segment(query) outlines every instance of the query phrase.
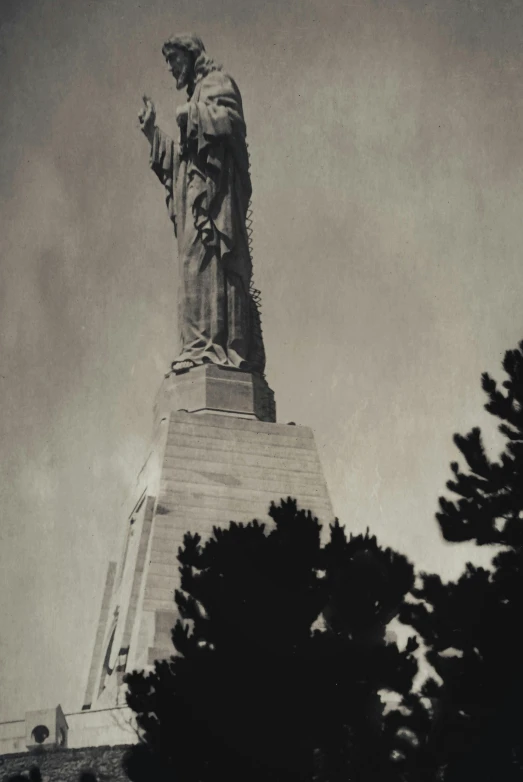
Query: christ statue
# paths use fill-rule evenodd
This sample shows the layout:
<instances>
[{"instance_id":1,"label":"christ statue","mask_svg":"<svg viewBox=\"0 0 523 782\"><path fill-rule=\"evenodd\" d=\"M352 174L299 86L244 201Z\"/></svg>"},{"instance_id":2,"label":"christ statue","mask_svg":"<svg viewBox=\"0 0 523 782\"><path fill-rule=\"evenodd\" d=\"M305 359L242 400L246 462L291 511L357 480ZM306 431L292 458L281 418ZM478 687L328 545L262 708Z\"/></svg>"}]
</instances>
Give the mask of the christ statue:
<instances>
[{"instance_id":1,"label":"christ statue","mask_svg":"<svg viewBox=\"0 0 523 782\"><path fill-rule=\"evenodd\" d=\"M179 139L172 140L157 126L155 108L151 99L144 96L144 106L139 116L140 126L150 145L150 164L165 189L168 211L177 239L179 272L179 321L180 353L172 363L171 371L178 375L206 362L263 375L265 358L258 311L251 289L252 266L246 221L251 192L245 123L240 92L234 80L207 55L202 40L193 34L170 37L161 49L178 90L186 90L188 100L175 110Z\"/></svg>"}]
</instances>

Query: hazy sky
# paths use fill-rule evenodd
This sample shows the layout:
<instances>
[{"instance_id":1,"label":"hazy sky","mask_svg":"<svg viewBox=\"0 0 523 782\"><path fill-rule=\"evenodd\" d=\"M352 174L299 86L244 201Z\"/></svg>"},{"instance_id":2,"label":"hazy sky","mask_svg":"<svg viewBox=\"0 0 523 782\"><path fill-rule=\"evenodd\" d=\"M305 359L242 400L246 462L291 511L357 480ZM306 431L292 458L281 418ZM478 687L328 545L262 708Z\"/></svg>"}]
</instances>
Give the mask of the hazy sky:
<instances>
[{"instance_id":1,"label":"hazy sky","mask_svg":"<svg viewBox=\"0 0 523 782\"><path fill-rule=\"evenodd\" d=\"M293 0L169 0L2 0L0 34L1 122L0 411L1 517L0 608L0 719L22 717L25 710L61 703L67 712L81 707L108 557L118 554L124 504L148 445L153 397L175 352L174 242L161 188L148 168L148 150L136 120L144 90L155 98L160 123L169 131L179 99L160 52L162 41L176 31L196 31L239 83L244 99L253 174L255 282L262 292L269 382L276 392L279 419L313 426L337 516L354 532L370 527L382 541L408 554L419 567L456 577L465 558L462 549L442 543L433 515L455 456L452 434L486 422L494 448L498 440L482 408L481 371L497 374L504 351L523 338L521 247L523 236L522 118L523 8L522 0Z\"/></svg>"}]
</instances>

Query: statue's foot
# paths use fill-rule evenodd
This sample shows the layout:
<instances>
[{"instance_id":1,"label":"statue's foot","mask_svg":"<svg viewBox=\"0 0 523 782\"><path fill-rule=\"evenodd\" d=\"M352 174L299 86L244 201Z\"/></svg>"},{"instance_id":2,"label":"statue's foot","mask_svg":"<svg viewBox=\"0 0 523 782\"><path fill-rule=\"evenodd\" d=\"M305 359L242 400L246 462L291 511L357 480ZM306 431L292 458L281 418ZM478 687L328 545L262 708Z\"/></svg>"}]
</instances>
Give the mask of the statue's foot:
<instances>
[{"instance_id":1,"label":"statue's foot","mask_svg":"<svg viewBox=\"0 0 523 782\"><path fill-rule=\"evenodd\" d=\"M184 360L182 361L176 361L172 363L171 367L171 371L175 374L181 374L187 371L196 366L196 363L191 360Z\"/></svg>"}]
</instances>

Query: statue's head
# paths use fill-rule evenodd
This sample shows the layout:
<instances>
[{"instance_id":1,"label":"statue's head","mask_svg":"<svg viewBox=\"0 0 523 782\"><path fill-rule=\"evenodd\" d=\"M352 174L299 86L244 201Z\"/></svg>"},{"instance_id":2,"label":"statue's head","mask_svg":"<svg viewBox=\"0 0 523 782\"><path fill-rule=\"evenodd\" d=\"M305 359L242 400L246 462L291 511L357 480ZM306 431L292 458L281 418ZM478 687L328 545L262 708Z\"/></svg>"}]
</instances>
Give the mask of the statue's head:
<instances>
[{"instance_id":1,"label":"statue's head","mask_svg":"<svg viewBox=\"0 0 523 782\"><path fill-rule=\"evenodd\" d=\"M170 38L163 44L162 51L171 72L176 81L178 90L186 87L191 91L195 81L217 67L214 63L206 54L203 42L196 34L181 34Z\"/></svg>"}]
</instances>

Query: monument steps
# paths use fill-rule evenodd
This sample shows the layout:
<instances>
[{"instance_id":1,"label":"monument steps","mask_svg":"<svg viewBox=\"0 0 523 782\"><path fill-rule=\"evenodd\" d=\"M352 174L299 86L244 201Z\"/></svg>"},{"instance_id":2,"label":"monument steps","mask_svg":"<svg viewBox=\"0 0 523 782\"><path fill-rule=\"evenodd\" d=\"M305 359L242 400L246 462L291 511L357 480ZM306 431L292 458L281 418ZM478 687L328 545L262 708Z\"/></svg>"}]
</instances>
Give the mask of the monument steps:
<instances>
[{"instance_id":1,"label":"monument steps","mask_svg":"<svg viewBox=\"0 0 523 782\"><path fill-rule=\"evenodd\" d=\"M165 545L159 549L154 551L151 550L149 561L149 573L152 566L166 566L177 569L179 566L177 559L178 548L173 546L166 550Z\"/></svg>"},{"instance_id":2,"label":"monument steps","mask_svg":"<svg viewBox=\"0 0 523 782\"><path fill-rule=\"evenodd\" d=\"M272 422L261 421L256 419L222 415L209 412L202 414L189 413L182 411L172 411L170 421L170 430L176 428L181 430L184 426L193 431L199 429L203 432L209 431L211 437L222 437L223 432L234 433L240 436L244 433L259 435L265 438L270 436L283 437L291 436L309 440L314 440L313 434L310 428L303 426L298 426ZM233 376L240 377L244 374L229 370ZM231 428L231 417L234 424Z\"/></svg>"},{"instance_id":3,"label":"monument steps","mask_svg":"<svg viewBox=\"0 0 523 782\"><path fill-rule=\"evenodd\" d=\"M310 449L313 443L312 438L293 434L299 427L286 427L286 431L291 434L273 434L242 430L235 431L210 425L208 434L203 427L186 424L174 423L169 428L167 445L184 445L182 438L188 438L189 442L195 442L201 445L205 443L210 447L224 445L231 440L238 444L245 443L255 444L259 447L270 445L277 448L297 448Z\"/></svg>"},{"instance_id":4,"label":"monument steps","mask_svg":"<svg viewBox=\"0 0 523 782\"><path fill-rule=\"evenodd\" d=\"M152 576L172 576L173 572L173 566L171 562L167 563L159 563L156 561L151 561L149 565L149 574ZM180 563L176 562L176 572L178 572L179 564Z\"/></svg>"},{"instance_id":5,"label":"monument steps","mask_svg":"<svg viewBox=\"0 0 523 782\"><path fill-rule=\"evenodd\" d=\"M159 538L154 538L151 550L150 562L155 561L156 553L159 553L165 555L169 554L171 555L173 566L177 561L178 548L182 545L183 533L184 532L180 531L179 537L172 536L168 538L167 537Z\"/></svg>"},{"instance_id":6,"label":"monument steps","mask_svg":"<svg viewBox=\"0 0 523 782\"><path fill-rule=\"evenodd\" d=\"M314 441L303 439L281 438L271 441L246 433L249 437L224 439L211 437L207 440L199 434L190 435L171 432L166 441L166 457L181 457L182 452L184 457L215 461L224 461L239 464L259 466L258 458L269 457L264 461L266 466L285 466L284 462L290 460L292 464L297 458L305 462L318 463L318 456L314 448ZM247 463L243 458L244 454L250 458ZM274 463L273 459L279 460Z\"/></svg>"},{"instance_id":7,"label":"monument steps","mask_svg":"<svg viewBox=\"0 0 523 782\"><path fill-rule=\"evenodd\" d=\"M306 460L317 461L317 456L312 450L307 440L299 440L292 442L283 442L279 441L272 443L262 440L243 438L234 442L234 452L239 453L245 453L255 455L266 455L289 459L294 459L296 449L300 450L300 457ZM216 437L206 440L203 436L195 434L192 436L184 434L171 435L167 442L166 456L181 455L186 448L197 448L203 451L208 455L214 452L231 452L230 445Z\"/></svg>"},{"instance_id":8,"label":"monument steps","mask_svg":"<svg viewBox=\"0 0 523 782\"><path fill-rule=\"evenodd\" d=\"M288 495L290 484L295 491L297 497L317 496L319 489L314 487L311 492L311 479L305 480L299 471L289 469L286 476L269 476L262 470L258 470L258 476L244 475L241 469L235 471L235 475L231 476L231 471L222 466L221 472L204 470L198 471L181 468L166 472L165 476L161 482L161 491L177 490L180 485L187 489L202 487L206 490L215 488L229 492L235 497L235 492L251 491L265 494L270 492L276 502Z\"/></svg>"},{"instance_id":9,"label":"monument steps","mask_svg":"<svg viewBox=\"0 0 523 782\"><path fill-rule=\"evenodd\" d=\"M199 483L183 483L175 481L170 483L164 480L159 496L159 502L163 505L166 500L171 503L177 499L180 504L190 506L202 502L203 507L215 507L219 510L223 503L232 503L226 507L249 511L248 507L258 506L264 502L265 514L272 500L277 503L281 500L296 494L294 485L290 482L285 486L273 489L268 486L264 488L245 488L220 485L207 485ZM300 507L306 508L308 501L317 500L323 486L319 487L310 482L306 492L298 487ZM219 503L214 506L212 502Z\"/></svg>"},{"instance_id":10,"label":"monument steps","mask_svg":"<svg viewBox=\"0 0 523 782\"><path fill-rule=\"evenodd\" d=\"M162 515L167 515L163 512L173 510L178 513L186 507L195 509L202 507L207 510L215 510L219 512L228 511L232 520L240 521L242 516L249 520L256 517L266 517L270 502L273 498L272 494L265 492L263 498L255 498L247 492L243 499L223 496L207 495L202 492L194 492L190 493L172 490L161 494L159 498L159 503L162 507Z\"/></svg>"},{"instance_id":11,"label":"monument steps","mask_svg":"<svg viewBox=\"0 0 523 782\"><path fill-rule=\"evenodd\" d=\"M176 620L177 614L176 609L171 611L159 611L156 613L155 622L156 630L161 633L162 632L168 632L170 635L171 628L173 627Z\"/></svg>"},{"instance_id":12,"label":"monument steps","mask_svg":"<svg viewBox=\"0 0 523 782\"><path fill-rule=\"evenodd\" d=\"M150 571L148 578L148 586L152 588L170 589L174 595L174 590L179 584L179 577L177 572L173 575L166 575L152 574Z\"/></svg>"},{"instance_id":13,"label":"monument steps","mask_svg":"<svg viewBox=\"0 0 523 782\"><path fill-rule=\"evenodd\" d=\"M164 601L171 601L171 604L174 604L174 589L166 589L157 587L153 587L148 585L145 591L145 599Z\"/></svg>"},{"instance_id":14,"label":"monument steps","mask_svg":"<svg viewBox=\"0 0 523 782\"><path fill-rule=\"evenodd\" d=\"M156 628L155 639L155 646L163 648L169 650L172 655L175 651L172 641L172 629L174 628L176 621L176 617L174 617L172 624L169 628L163 631L159 631L157 626Z\"/></svg>"},{"instance_id":15,"label":"monument steps","mask_svg":"<svg viewBox=\"0 0 523 782\"><path fill-rule=\"evenodd\" d=\"M257 519L259 523L270 524L274 522L268 517L269 503L259 504L256 509L252 504L250 508L251 513L232 513L229 509L217 510L212 508L184 507L178 506L155 517L155 529L172 529L175 525L185 531L197 524L204 526L212 531L212 526L220 526L227 525L232 521L239 523L247 523ZM321 498L314 501L314 509L316 513L321 507L329 513L328 519L331 519L331 508ZM162 507L165 512L165 506Z\"/></svg>"},{"instance_id":16,"label":"monument steps","mask_svg":"<svg viewBox=\"0 0 523 782\"><path fill-rule=\"evenodd\" d=\"M221 470L233 466L246 475L258 476L262 470L264 474L278 477L289 472L299 472L303 477L316 475L320 468L318 460L304 459L297 462L295 457L291 462L289 458L279 458L275 456L252 455L243 453L230 452L224 465L223 452L221 452L222 458L211 456L209 450L200 450L195 454L189 453L184 448L182 457L176 450L177 456L166 456L163 462L165 469L170 471L179 468L198 470L211 470L216 469Z\"/></svg>"},{"instance_id":17,"label":"monument steps","mask_svg":"<svg viewBox=\"0 0 523 782\"><path fill-rule=\"evenodd\" d=\"M157 600L149 597L143 600L143 606L142 610L146 613L149 612L154 613L158 611L171 611L173 606L175 604L173 596L170 600Z\"/></svg>"},{"instance_id":18,"label":"monument steps","mask_svg":"<svg viewBox=\"0 0 523 782\"><path fill-rule=\"evenodd\" d=\"M156 660L169 659L170 656L174 655L174 648L171 642L170 647L165 647L157 646L149 648L148 653L148 657L147 662L149 666L152 666Z\"/></svg>"}]
</instances>

